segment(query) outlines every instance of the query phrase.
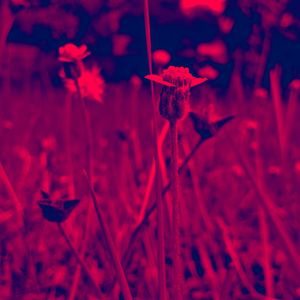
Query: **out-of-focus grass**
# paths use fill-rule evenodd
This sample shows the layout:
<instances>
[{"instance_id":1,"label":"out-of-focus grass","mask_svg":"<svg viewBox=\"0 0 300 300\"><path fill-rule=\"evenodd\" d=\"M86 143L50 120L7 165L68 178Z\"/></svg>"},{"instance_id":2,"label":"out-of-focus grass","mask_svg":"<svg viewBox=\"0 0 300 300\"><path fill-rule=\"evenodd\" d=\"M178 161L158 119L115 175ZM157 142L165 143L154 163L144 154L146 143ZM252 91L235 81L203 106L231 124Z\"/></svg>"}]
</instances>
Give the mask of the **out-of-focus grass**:
<instances>
[{"instance_id":1,"label":"out-of-focus grass","mask_svg":"<svg viewBox=\"0 0 300 300\"><path fill-rule=\"evenodd\" d=\"M255 171L256 154L260 151L262 174L265 188L276 208L274 212L284 225L295 247L299 247L299 182L300 142L297 136L300 124L297 118L290 126L291 133L287 151L287 168L288 176L284 176L282 167L273 105L269 95L261 93L249 100L237 101L232 90L222 97L214 95L213 90L207 87L193 96L192 109L201 114L208 103L212 103L211 119L235 114L237 118L214 138L202 145L191 162L192 167L186 169L180 177L183 194L182 256L185 288L184 299L252 299L249 292L240 279L227 247L219 220L226 224L230 240L239 259L243 271L254 290L260 294L265 294L266 287L263 257L263 245L259 217L260 202L228 138L234 141L238 151L246 157ZM0 228L1 232L0 293L4 299L46 299L66 299L69 291L76 266L76 261L59 236L56 226L43 220L36 203L45 179L50 185L50 192L54 198L67 197L68 171L64 133L64 115L65 91L51 86L47 67L39 66L35 72L18 73L16 67L7 69L1 78L0 117L0 158L12 186L23 207L24 228L18 226L13 200L4 184L0 182ZM134 93L130 83L107 84L103 104L86 102L91 116L95 158L95 192L101 197L100 205L121 256L125 253L140 212L153 157L150 122L151 108L148 90L143 86ZM156 218L152 216L138 237L125 270L135 299L157 299L156 242ZM74 101L72 111L72 154L74 163L76 194L82 201L64 225L73 243L80 248L89 196L89 191L81 171L86 166L84 134L79 102ZM266 220L269 233L270 258L274 296L279 299L298 299L300 284L295 266L291 261L273 224L267 215ZM115 282L115 274L100 242L103 237L96 226L92 226L92 231L85 259L107 299L118 299L119 290ZM188 150L200 139L187 118L179 129L179 156L182 161ZM166 221L166 260L169 286L171 283L172 246L170 238L170 224ZM78 299L97 299L84 273L77 294ZM136 164L133 136L139 139L141 150L141 165ZM167 140L163 146L163 153L168 169L170 160L170 146ZM136 115L132 116L132 100L137 104ZM207 211L208 223L203 219L203 207ZM300 113L297 105L295 115ZM284 101L283 110L287 107ZM160 129L163 123L160 119Z\"/></svg>"}]
</instances>

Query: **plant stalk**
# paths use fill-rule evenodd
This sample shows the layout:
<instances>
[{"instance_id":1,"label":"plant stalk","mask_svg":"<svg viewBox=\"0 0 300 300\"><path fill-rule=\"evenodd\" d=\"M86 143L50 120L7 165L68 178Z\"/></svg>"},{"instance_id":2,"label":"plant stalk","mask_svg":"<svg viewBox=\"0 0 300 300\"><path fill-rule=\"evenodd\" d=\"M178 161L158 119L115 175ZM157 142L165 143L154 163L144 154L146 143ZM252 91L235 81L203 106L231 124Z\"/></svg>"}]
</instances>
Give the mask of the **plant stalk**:
<instances>
[{"instance_id":1,"label":"plant stalk","mask_svg":"<svg viewBox=\"0 0 300 300\"><path fill-rule=\"evenodd\" d=\"M173 298L177 300L182 300L182 289L181 262L180 239L180 224L181 226L180 213L179 181L178 172L178 153L177 130L177 121L170 121L170 127L171 149L171 172L172 184L171 186L173 202L172 201L173 207L172 215L173 221L173 232L174 254L174 258L173 277L174 283L173 288Z\"/></svg>"}]
</instances>

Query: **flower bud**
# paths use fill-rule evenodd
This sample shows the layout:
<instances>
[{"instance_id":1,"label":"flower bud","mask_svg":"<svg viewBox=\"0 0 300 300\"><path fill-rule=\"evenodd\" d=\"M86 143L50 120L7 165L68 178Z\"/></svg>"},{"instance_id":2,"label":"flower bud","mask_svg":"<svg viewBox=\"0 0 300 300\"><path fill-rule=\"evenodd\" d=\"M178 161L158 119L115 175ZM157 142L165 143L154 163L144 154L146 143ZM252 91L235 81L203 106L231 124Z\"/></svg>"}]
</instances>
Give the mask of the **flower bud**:
<instances>
[{"instance_id":1,"label":"flower bud","mask_svg":"<svg viewBox=\"0 0 300 300\"><path fill-rule=\"evenodd\" d=\"M171 121L172 121L184 118L188 111L189 106L190 92L191 85L193 77L189 72L188 68L178 67L174 67L172 66L167 69L163 71L162 76L163 80L170 83L174 85L174 87L163 86L160 97L159 109L161 116Z\"/></svg>"}]
</instances>

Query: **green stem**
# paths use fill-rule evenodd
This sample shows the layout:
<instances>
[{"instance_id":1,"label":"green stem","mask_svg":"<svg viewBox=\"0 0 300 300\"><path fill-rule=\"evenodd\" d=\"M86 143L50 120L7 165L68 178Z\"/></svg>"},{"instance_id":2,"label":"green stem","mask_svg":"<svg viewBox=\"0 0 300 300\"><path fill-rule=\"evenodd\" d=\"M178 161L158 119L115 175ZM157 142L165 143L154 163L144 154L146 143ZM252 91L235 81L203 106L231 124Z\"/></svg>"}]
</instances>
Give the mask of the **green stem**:
<instances>
[{"instance_id":1,"label":"green stem","mask_svg":"<svg viewBox=\"0 0 300 300\"><path fill-rule=\"evenodd\" d=\"M85 128L86 137L87 141L86 140L87 154L87 167L88 173L93 183L93 164L92 141L92 134L90 121L84 99L83 99L80 87L76 77L75 82L76 89L83 115L83 119ZM89 200L87 207L87 214L84 231L81 252L83 256L85 252L87 247L90 232L91 222L92 211L92 207ZM76 269L70 295L69 300L73 300L76 295L80 279L81 271L80 265L78 265ZM83 68L81 65L81 69Z\"/></svg>"},{"instance_id":2,"label":"green stem","mask_svg":"<svg viewBox=\"0 0 300 300\"><path fill-rule=\"evenodd\" d=\"M67 131L65 132L66 138L66 147L67 161L69 172L70 179L68 187L69 195L70 198L74 198L75 194L74 173L73 163L71 147L72 144L71 139L71 118L72 104L72 100L70 95L67 95L66 98L65 102L66 108L65 106L66 115L65 126L66 126L65 130Z\"/></svg>"},{"instance_id":3,"label":"green stem","mask_svg":"<svg viewBox=\"0 0 300 300\"><path fill-rule=\"evenodd\" d=\"M140 223L133 232L131 236L128 249L124 252L124 256L123 261L124 261L124 265L127 265L129 257L130 257L131 250L135 242L138 235L142 230L148 222L148 221L150 217L157 207L157 203L155 202L148 208L143 218ZM197 151L204 141L204 140L200 139L199 140L192 149L186 157L183 162L180 166L177 173L181 174L184 169L190 161L193 158ZM171 180L162 190L162 196L163 196L167 193L171 186Z\"/></svg>"},{"instance_id":4,"label":"green stem","mask_svg":"<svg viewBox=\"0 0 300 300\"><path fill-rule=\"evenodd\" d=\"M153 126L153 136L154 154L156 170L155 182L156 192L156 203L158 210L157 215L158 237L158 273L159 295L160 300L167 300L166 279L165 252L164 227L164 217L162 193L162 177L161 170L159 162L159 155L158 130L157 111L157 107L155 99L154 86L152 80L150 84L151 88L151 97L153 116L152 114ZM149 4L149 0L144 0L144 13L145 29L147 49L148 63L149 71L151 75L153 73L152 58L151 31L150 23Z\"/></svg>"},{"instance_id":5,"label":"green stem","mask_svg":"<svg viewBox=\"0 0 300 300\"><path fill-rule=\"evenodd\" d=\"M171 189L172 187L173 209L173 229L174 257L173 278L174 282L173 289L173 298L177 300L182 300L182 282L181 269L180 232L180 227L181 223L180 216L179 184L178 171L178 153L177 130L177 121L175 120L170 122L170 126L171 148L171 174L172 182Z\"/></svg>"}]
</instances>

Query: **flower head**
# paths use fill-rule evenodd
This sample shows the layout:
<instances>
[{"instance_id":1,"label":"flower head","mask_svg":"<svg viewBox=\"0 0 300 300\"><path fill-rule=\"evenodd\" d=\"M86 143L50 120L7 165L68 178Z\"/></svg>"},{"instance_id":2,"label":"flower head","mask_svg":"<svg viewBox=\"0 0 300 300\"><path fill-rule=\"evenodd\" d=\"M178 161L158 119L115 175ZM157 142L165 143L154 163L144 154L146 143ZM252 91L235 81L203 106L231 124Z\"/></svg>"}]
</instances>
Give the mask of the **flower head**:
<instances>
[{"instance_id":1,"label":"flower head","mask_svg":"<svg viewBox=\"0 0 300 300\"><path fill-rule=\"evenodd\" d=\"M144 77L155 82L162 84L163 86L161 93L159 109L160 109L160 114L165 118L171 121L172 120L182 119L185 115L188 110L189 105L190 91L191 88L204 82L208 79L204 78L196 78L191 75L188 68L171 66L162 72L161 76L155 75L149 75Z\"/></svg>"},{"instance_id":2,"label":"flower head","mask_svg":"<svg viewBox=\"0 0 300 300\"><path fill-rule=\"evenodd\" d=\"M102 102L103 98L104 87L104 83L105 83L103 78L100 74L100 69L96 66L94 66L90 69L84 68L76 79L81 93L84 98L97 101L98 102ZM64 72L61 72L61 76L63 79L66 88L72 93L76 93L77 91L76 84L74 80L69 78L65 76Z\"/></svg>"},{"instance_id":3,"label":"flower head","mask_svg":"<svg viewBox=\"0 0 300 300\"><path fill-rule=\"evenodd\" d=\"M81 61L85 58L90 55L90 53L86 45L77 46L72 43L68 43L59 48L59 60L63 62L67 62L71 63L74 62Z\"/></svg>"}]
</instances>

